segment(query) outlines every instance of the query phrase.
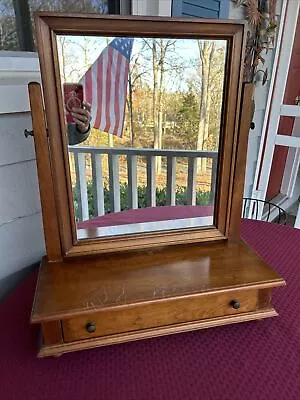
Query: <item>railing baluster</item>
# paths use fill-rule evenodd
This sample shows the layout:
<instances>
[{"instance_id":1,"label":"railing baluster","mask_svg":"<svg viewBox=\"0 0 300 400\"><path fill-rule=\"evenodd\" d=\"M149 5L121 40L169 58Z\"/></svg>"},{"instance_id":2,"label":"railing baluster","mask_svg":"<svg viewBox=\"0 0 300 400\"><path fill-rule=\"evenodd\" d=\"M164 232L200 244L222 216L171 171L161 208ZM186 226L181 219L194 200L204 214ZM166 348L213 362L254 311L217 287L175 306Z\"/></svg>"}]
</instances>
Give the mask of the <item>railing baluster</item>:
<instances>
[{"instance_id":1,"label":"railing baluster","mask_svg":"<svg viewBox=\"0 0 300 400\"><path fill-rule=\"evenodd\" d=\"M197 168L197 158L193 157L195 158L189 158L188 161L188 174L187 195L187 204L190 205L196 205L196 188Z\"/></svg>"},{"instance_id":2,"label":"railing baluster","mask_svg":"<svg viewBox=\"0 0 300 400\"><path fill-rule=\"evenodd\" d=\"M155 163L155 156L147 156L147 206L150 207L155 207L156 205L156 184L155 180L156 176Z\"/></svg>"},{"instance_id":3,"label":"railing baluster","mask_svg":"<svg viewBox=\"0 0 300 400\"><path fill-rule=\"evenodd\" d=\"M212 166L211 179L211 183L210 200L211 204L214 205L215 199L216 188L217 172L217 166L218 162L217 158L213 158L212 161Z\"/></svg>"},{"instance_id":4,"label":"railing baluster","mask_svg":"<svg viewBox=\"0 0 300 400\"><path fill-rule=\"evenodd\" d=\"M128 204L129 208L133 209L137 209L138 207L138 200L137 179L137 156L133 155L127 155L127 160L128 182Z\"/></svg>"},{"instance_id":5,"label":"railing baluster","mask_svg":"<svg viewBox=\"0 0 300 400\"><path fill-rule=\"evenodd\" d=\"M119 170L119 156L114 154L109 154L108 156L109 170L109 184L110 206L110 211L113 212L118 212L121 210L120 203L120 191Z\"/></svg>"},{"instance_id":6,"label":"railing baluster","mask_svg":"<svg viewBox=\"0 0 300 400\"><path fill-rule=\"evenodd\" d=\"M101 172L101 164L100 159L101 155L107 155L109 167L110 203L110 210L113 212L120 211L121 207L120 200L119 161L119 156L126 155L127 159L128 179L128 206L133 209L138 207L137 162L137 156L143 156L147 161L147 193L146 200L147 206L156 206L156 179L155 158L158 156L167 157L167 204L176 205L176 158L180 157L184 157L188 159L188 175L187 198L187 204L192 205L196 205L197 159L208 158L212 159L211 187L210 200L213 205L216 189L217 167L217 157L218 153L215 151L179 150L139 148L138 149L128 148L69 146L69 151L74 154L75 170L76 174L80 220L88 218L88 208L86 188L86 176L84 172L80 178L78 155L81 159L86 154L90 154L92 161L94 201L95 209L98 210L98 215L103 215L105 211L104 206L103 179Z\"/></svg>"},{"instance_id":7,"label":"railing baluster","mask_svg":"<svg viewBox=\"0 0 300 400\"><path fill-rule=\"evenodd\" d=\"M168 158L167 156L167 205L175 205L176 201L176 157L169 156Z\"/></svg>"},{"instance_id":8,"label":"railing baluster","mask_svg":"<svg viewBox=\"0 0 300 400\"><path fill-rule=\"evenodd\" d=\"M105 215L104 198L103 178L102 173L102 155L100 154L91 154L92 166L92 176L93 196L93 200L94 204L95 212L97 216Z\"/></svg>"},{"instance_id":9,"label":"railing baluster","mask_svg":"<svg viewBox=\"0 0 300 400\"><path fill-rule=\"evenodd\" d=\"M88 201L87 188L86 176L85 163L85 154L81 153L74 153L75 170L76 178L77 197L78 201L78 215L80 221L84 221L89 219Z\"/></svg>"}]
</instances>

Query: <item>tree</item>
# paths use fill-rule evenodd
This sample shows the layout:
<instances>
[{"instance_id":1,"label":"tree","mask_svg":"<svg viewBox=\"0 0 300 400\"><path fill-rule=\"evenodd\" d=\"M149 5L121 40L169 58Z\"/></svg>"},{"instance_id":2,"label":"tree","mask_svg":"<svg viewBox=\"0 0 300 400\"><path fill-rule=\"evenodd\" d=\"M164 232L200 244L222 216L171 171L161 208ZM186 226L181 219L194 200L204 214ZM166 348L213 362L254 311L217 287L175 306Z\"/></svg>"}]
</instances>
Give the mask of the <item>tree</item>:
<instances>
[{"instance_id":1,"label":"tree","mask_svg":"<svg viewBox=\"0 0 300 400\"><path fill-rule=\"evenodd\" d=\"M134 122L133 107L133 95L135 91L138 87L142 87L141 79L143 75L147 73L147 71L143 69L140 69L140 65L139 61L141 54L143 51L145 46L145 42L144 42L138 54L134 54L131 58L128 74L128 95L126 101L129 113L129 119L128 117L131 140L131 147L135 147L136 143L135 130Z\"/></svg>"},{"instance_id":2,"label":"tree","mask_svg":"<svg viewBox=\"0 0 300 400\"><path fill-rule=\"evenodd\" d=\"M205 150L208 137L208 132L210 112L211 101L211 97L209 93L209 89L211 77L211 65L215 52L215 42L206 41L198 40L198 45L200 61L201 87L200 105L199 116L198 134L197 143L197 150ZM198 171L200 168L201 172L206 172L206 159L202 158L198 161Z\"/></svg>"},{"instance_id":3,"label":"tree","mask_svg":"<svg viewBox=\"0 0 300 400\"><path fill-rule=\"evenodd\" d=\"M152 39L151 44L147 40L146 43L150 47L152 55L152 64L153 84L152 105L153 127L153 134L154 136L153 147L157 149L162 149L163 125L163 111L164 87L165 73L167 72L166 63L166 58L168 53L175 44L175 40L165 39ZM161 173L161 157L156 157L156 169L157 173Z\"/></svg>"},{"instance_id":4,"label":"tree","mask_svg":"<svg viewBox=\"0 0 300 400\"><path fill-rule=\"evenodd\" d=\"M66 37L64 36L60 36L60 34L57 38L58 42L58 50L60 57L60 71L61 77L64 83L68 81L67 74L67 60L70 60L68 59L67 48Z\"/></svg>"},{"instance_id":5,"label":"tree","mask_svg":"<svg viewBox=\"0 0 300 400\"><path fill-rule=\"evenodd\" d=\"M12 0L0 0L0 50L19 50L19 46L17 36L14 10Z\"/></svg>"},{"instance_id":6,"label":"tree","mask_svg":"<svg viewBox=\"0 0 300 400\"><path fill-rule=\"evenodd\" d=\"M176 136L185 149L194 149L194 146L197 139L198 128L199 122L199 102L196 94L193 89L191 84L190 84L187 92L182 94L179 102L180 106L177 115L177 123Z\"/></svg>"},{"instance_id":7,"label":"tree","mask_svg":"<svg viewBox=\"0 0 300 400\"><path fill-rule=\"evenodd\" d=\"M210 66L210 71L209 92L211 99L210 109L209 128L208 136L206 142L206 148L209 150L218 150L219 142L221 120L222 108L223 93L224 83L225 61L225 52L223 47L216 49L216 50Z\"/></svg>"}]
</instances>

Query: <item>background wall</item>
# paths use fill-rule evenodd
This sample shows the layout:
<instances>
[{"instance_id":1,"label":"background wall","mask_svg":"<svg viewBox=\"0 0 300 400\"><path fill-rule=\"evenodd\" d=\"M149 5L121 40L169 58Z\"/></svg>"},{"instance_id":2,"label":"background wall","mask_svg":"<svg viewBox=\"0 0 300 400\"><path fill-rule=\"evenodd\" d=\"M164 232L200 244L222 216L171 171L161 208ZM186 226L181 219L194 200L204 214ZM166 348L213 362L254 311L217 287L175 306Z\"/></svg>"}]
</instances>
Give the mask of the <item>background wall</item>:
<instances>
[{"instance_id":1,"label":"background wall","mask_svg":"<svg viewBox=\"0 0 300 400\"><path fill-rule=\"evenodd\" d=\"M132 0L132 14L135 15L139 15L162 16L170 16L171 14L172 0L153 0L149 1L145 0Z\"/></svg>"},{"instance_id":2,"label":"background wall","mask_svg":"<svg viewBox=\"0 0 300 400\"><path fill-rule=\"evenodd\" d=\"M36 53L0 52L0 189L1 193L0 200L0 298L4 296L14 283L23 277L32 264L36 264L44 253L44 242L35 158L34 145L32 137L26 139L24 135L24 129L31 129L31 120L27 90L27 82L40 80L39 65Z\"/></svg>"}]
</instances>

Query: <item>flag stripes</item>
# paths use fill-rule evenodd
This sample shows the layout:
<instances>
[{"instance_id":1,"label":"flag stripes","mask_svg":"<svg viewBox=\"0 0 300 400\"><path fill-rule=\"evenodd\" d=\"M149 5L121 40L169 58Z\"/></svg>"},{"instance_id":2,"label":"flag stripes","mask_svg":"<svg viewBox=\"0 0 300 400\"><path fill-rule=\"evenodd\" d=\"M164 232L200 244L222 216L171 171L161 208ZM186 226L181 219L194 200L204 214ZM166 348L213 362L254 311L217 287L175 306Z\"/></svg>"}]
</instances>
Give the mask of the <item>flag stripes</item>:
<instances>
[{"instance_id":1,"label":"flag stripes","mask_svg":"<svg viewBox=\"0 0 300 400\"><path fill-rule=\"evenodd\" d=\"M80 82L83 86L86 101L91 104L91 127L122 137L125 114L129 67L129 63L133 44L133 39L129 38L114 38L108 45L81 79Z\"/></svg>"}]
</instances>

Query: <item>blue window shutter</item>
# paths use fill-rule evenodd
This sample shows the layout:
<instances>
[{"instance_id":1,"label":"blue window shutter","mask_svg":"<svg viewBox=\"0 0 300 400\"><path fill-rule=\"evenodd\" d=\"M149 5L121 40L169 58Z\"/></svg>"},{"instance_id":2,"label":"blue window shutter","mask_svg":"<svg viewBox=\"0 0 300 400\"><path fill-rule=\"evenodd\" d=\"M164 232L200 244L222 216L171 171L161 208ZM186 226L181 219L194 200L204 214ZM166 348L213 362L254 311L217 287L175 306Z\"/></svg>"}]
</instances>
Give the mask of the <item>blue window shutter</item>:
<instances>
[{"instance_id":1,"label":"blue window shutter","mask_svg":"<svg viewBox=\"0 0 300 400\"><path fill-rule=\"evenodd\" d=\"M182 16L182 12L183 0L172 0L172 10L171 12L172 16L177 17L178 17Z\"/></svg>"},{"instance_id":2,"label":"blue window shutter","mask_svg":"<svg viewBox=\"0 0 300 400\"><path fill-rule=\"evenodd\" d=\"M187 17L210 18L216 18L214 19L224 18L224 19L228 18L229 10L229 0L172 0L172 16L177 17Z\"/></svg>"},{"instance_id":3,"label":"blue window shutter","mask_svg":"<svg viewBox=\"0 0 300 400\"><path fill-rule=\"evenodd\" d=\"M229 0L222 0L220 1L219 18L222 19L228 19L229 15Z\"/></svg>"}]
</instances>

